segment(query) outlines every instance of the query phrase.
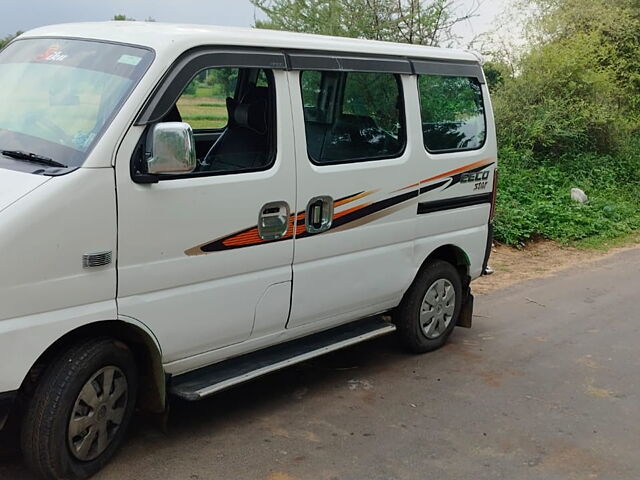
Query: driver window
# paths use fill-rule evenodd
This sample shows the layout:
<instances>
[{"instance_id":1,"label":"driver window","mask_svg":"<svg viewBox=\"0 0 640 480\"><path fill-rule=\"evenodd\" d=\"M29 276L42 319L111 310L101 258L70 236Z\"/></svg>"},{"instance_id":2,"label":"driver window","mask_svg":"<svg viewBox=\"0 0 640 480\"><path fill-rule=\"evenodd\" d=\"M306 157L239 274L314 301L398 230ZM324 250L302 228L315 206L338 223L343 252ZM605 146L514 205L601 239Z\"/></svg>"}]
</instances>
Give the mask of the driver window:
<instances>
[{"instance_id":1,"label":"driver window","mask_svg":"<svg viewBox=\"0 0 640 480\"><path fill-rule=\"evenodd\" d=\"M164 122L179 121L189 123L194 130L198 160L195 174L224 174L246 172L268 169L275 159L275 89L273 72L267 69L235 68L210 68L198 73L185 88L174 107L163 120Z\"/></svg>"},{"instance_id":2,"label":"driver window","mask_svg":"<svg viewBox=\"0 0 640 480\"><path fill-rule=\"evenodd\" d=\"M239 69L235 68L211 68L200 73L187 85L177 103L177 109L183 122L189 123L194 131L206 129L224 129L228 123L228 115L226 103L226 98L235 96Z\"/></svg>"}]
</instances>

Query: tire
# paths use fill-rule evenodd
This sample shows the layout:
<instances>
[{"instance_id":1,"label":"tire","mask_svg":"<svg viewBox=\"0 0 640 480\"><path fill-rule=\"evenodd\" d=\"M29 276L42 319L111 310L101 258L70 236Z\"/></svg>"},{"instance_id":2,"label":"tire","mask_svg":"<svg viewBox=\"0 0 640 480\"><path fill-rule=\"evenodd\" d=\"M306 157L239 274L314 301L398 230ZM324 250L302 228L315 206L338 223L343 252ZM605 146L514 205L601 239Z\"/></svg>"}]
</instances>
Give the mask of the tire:
<instances>
[{"instance_id":1,"label":"tire","mask_svg":"<svg viewBox=\"0 0 640 480\"><path fill-rule=\"evenodd\" d=\"M399 336L406 348L415 353L426 353L442 347L448 339L456 325L459 317L462 305L462 282L459 273L455 267L449 263L441 260L432 260L420 272L407 292L396 312L394 320L397 326Z\"/></svg>"},{"instance_id":2,"label":"tire","mask_svg":"<svg viewBox=\"0 0 640 480\"><path fill-rule=\"evenodd\" d=\"M138 388L138 370L132 353L124 343L108 338L86 340L77 344L60 355L45 371L28 404L21 431L21 447L26 464L36 474L45 479L66 480L79 480L88 478L101 469L113 456L123 441L135 407ZM105 395L108 387L109 394Z\"/></svg>"}]
</instances>

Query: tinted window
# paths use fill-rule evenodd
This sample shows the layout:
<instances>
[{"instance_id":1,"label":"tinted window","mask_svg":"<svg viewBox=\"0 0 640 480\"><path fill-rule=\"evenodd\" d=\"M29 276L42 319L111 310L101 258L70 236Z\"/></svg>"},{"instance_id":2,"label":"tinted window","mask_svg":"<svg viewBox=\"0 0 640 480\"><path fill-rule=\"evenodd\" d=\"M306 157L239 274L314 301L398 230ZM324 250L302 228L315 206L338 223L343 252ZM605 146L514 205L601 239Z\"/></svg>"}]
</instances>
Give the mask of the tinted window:
<instances>
[{"instance_id":1,"label":"tinted window","mask_svg":"<svg viewBox=\"0 0 640 480\"><path fill-rule=\"evenodd\" d=\"M190 124L194 130L207 129L219 129L225 127L228 123L228 115L226 103L226 98L234 95L238 77L239 68L212 68L199 73L186 87L177 103L178 110L183 121Z\"/></svg>"},{"instance_id":2,"label":"tinted window","mask_svg":"<svg viewBox=\"0 0 640 480\"><path fill-rule=\"evenodd\" d=\"M486 125L481 86L475 78L445 76L429 76L419 76L419 86L424 143L427 149L432 152L454 151L478 149L484 144L486 133Z\"/></svg>"},{"instance_id":3,"label":"tinted window","mask_svg":"<svg viewBox=\"0 0 640 480\"><path fill-rule=\"evenodd\" d=\"M405 146L405 138L402 93L399 76L392 74L376 73L303 71L301 75L302 98L305 114L305 121L308 153L312 161L319 164L330 164L391 158L401 154Z\"/></svg>"}]
</instances>

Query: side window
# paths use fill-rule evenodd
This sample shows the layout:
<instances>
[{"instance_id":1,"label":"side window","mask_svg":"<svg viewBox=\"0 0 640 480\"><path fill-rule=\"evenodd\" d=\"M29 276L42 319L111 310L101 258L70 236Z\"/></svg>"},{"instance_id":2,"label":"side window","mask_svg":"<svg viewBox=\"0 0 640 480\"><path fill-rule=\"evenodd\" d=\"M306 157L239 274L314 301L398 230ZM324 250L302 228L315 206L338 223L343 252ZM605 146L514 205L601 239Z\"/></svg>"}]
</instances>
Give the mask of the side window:
<instances>
[{"instance_id":1,"label":"side window","mask_svg":"<svg viewBox=\"0 0 640 480\"><path fill-rule=\"evenodd\" d=\"M486 136L486 122L481 85L475 78L447 76L425 75L418 78L419 87L424 143L429 152L445 152L480 149L484 144Z\"/></svg>"},{"instance_id":2,"label":"side window","mask_svg":"<svg viewBox=\"0 0 640 480\"><path fill-rule=\"evenodd\" d=\"M190 124L194 130L213 129L220 129L226 127L228 123L228 114L226 104L226 98L234 95L239 72L239 68L211 68L199 73L185 88L176 105L182 121Z\"/></svg>"},{"instance_id":3,"label":"side window","mask_svg":"<svg viewBox=\"0 0 640 480\"><path fill-rule=\"evenodd\" d=\"M404 151L406 140L404 125L403 95L399 75L384 73L302 71L301 76L301 87L304 110L308 153L313 162L319 164L332 164L374 160L397 157Z\"/></svg>"},{"instance_id":4,"label":"side window","mask_svg":"<svg viewBox=\"0 0 640 480\"><path fill-rule=\"evenodd\" d=\"M197 166L192 175L205 175L238 173L263 170L271 166L275 158L276 119L275 84L273 72L267 69L245 68L210 68L197 74L185 88L175 105L164 118L164 122L182 121L190 124L195 132Z\"/></svg>"}]
</instances>

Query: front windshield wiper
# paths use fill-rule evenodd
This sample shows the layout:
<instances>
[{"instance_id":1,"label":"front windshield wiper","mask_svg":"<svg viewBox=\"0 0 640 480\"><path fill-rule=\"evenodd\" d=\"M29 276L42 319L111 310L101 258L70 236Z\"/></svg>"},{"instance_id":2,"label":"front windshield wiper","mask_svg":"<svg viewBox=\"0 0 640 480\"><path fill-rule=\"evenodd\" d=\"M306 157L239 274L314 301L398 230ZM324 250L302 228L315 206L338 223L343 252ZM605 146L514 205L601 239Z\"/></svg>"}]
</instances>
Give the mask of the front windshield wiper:
<instances>
[{"instance_id":1,"label":"front windshield wiper","mask_svg":"<svg viewBox=\"0 0 640 480\"><path fill-rule=\"evenodd\" d=\"M33 153L15 150L1 150L0 153L5 156L15 159L23 160L53 167L66 168L69 167L64 164L45 156L43 156Z\"/></svg>"}]
</instances>

